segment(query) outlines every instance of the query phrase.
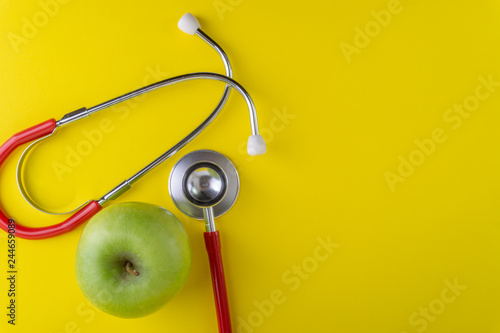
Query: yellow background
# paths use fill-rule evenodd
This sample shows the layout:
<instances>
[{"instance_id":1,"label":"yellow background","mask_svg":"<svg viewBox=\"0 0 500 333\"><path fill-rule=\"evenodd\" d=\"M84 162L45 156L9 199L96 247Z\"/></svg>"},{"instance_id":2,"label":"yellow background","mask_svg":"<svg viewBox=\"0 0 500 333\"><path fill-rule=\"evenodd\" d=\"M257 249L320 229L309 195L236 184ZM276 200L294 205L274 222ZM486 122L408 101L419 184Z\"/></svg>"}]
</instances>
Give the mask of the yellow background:
<instances>
[{"instance_id":1,"label":"yellow background","mask_svg":"<svg viewBox=\"0 0 500 333\"><path fill-rule=\"evenodd\" d=\"M90 107L140 86L166 77L196 71L223 71L219 57L198 38L179 32L176 21L188 10L198 17L204 31L221 44L232 61L236 79L252 94L269 151L265 156L250 159L241 148L250 132L245 103L235 92L215 122L190 145L142 179L118 201L144 201L164 206L178 216L190 236L194 262L187 285L170 303L152 316L128 321L112 317L92 307L82 296L74 277L74 254L83 226L67 235L47 240L17 242L17 326L7 325L6 234L0 232L0 332L217 332L217 328L202 223L185 218L174 206L168 194L168 177L173 164L186 152L204 148L221 152L237 164L241 180L241 194L232 210L216 220L221 236L232 318L236 332L269 332L500 333L500 177L499 86L456 128L445 119L453 105L472 101L481 76L500 83L500 2L492 0L466 1L401 0L399 4L382 0L344 1L259 1L235 0L205 1L65 1L45 21L41 2L8 0L0 2L0 141L25 128L84 106ZM224 84L214 82L191 82L159 90L142 99L102 112L63 129L29 156L26 178L35 197L49 207L63 209L91 198L96 199L178 141L214 108ZM51 225L62 219L37 212L23 201L16 186L15 170L19 149L1 169L0 194L2 208L19 223L31 226ZM427 142L436 128L447 136L422 163L391 188L386 178L387 172L397 174L401 158L423 158L415 141ZM85 146L86 134L99 129L103 121L112 127L70 171L57 177L53 163L64 163L69 150ZM382 27L373 16L388 8L395 11ZM329 239L336 245L329 254L319 244ZM357 51L346 58L341 46L357 46ZM25 25L38 19L39 28L27 32ZM455 293L447 285L455 283L465 288ZM25 43L12 44L14 34L25 39ZM356 35L369 28L369 41ZM429 319L418 313L431 307Z\"/></svg>"}]
</instances>

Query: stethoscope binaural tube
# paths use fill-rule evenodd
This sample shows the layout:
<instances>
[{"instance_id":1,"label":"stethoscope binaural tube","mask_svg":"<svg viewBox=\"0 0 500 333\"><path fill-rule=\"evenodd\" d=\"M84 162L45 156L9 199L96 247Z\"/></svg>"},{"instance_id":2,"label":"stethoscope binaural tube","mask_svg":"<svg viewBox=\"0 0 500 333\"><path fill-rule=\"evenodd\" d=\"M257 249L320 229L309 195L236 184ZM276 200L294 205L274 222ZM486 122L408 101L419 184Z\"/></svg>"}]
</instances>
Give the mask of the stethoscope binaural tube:
<instances>
[{"instance_id":1,"label":"stethoscope binaural tube","mask_svg":"<svg viewBox=\"0 0 500 333\"><path fill-rule=\"evenodd\" d=\"M156 166L173 155L192 140L212 122L225 104L231 87L235 89L245 98L250 114L252 133L248 141L248 154L253 155L263 154L266 150L265 143L259 133L255 107L251 98L244 88L228 76L232 74L230 64L223 50L200 29L196 20L193 16L195 22L191 19L191 28L196 26L196 30L191 34L196 34L215 49L220 54L225 66L227 76L215 73L204 72L187 74L160 81L105 102L89 109L83 108L67 114L58 121L51 119L16 134L0 147L0 166L13 151L20 146L34 140L41 140L52 135L57 128L71 123L103 109L129 99L162 87L190 80L203 79L218 80L227 84L222 97L215 109L204 122L173 147L142 169L129 179L125 180L106 194L99 200L91 200L79 207L77 212L61 223L47 227L35 228L26 227L16 222L15 235L20 238L33 239L40 239L52 237L71 231L97 213L108 202L117 198L130 189L131 185ZM33 143L25 152L21 158L18 167L18 181L22 194L32 206L43 211L29 196L22 182L20 175L22 168L22 163L27 152L33 147ZM0 228L7 232L11 221L0 209Z\"/></svg>"}]
</instances>

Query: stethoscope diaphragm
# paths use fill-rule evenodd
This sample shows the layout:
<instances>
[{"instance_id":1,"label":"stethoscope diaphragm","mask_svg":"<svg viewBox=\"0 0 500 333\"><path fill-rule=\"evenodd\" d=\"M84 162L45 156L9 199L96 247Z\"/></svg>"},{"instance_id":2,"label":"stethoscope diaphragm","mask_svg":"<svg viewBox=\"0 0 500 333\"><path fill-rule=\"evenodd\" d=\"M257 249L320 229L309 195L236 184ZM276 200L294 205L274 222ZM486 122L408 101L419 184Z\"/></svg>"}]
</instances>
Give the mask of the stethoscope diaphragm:
<instances>
[{"instance_id":1,"label":"stethoscope diaphragm","mask_svg":"<svg viewBox=\"0 0 500 333\"><path fill-rule=\"evenodd\" d=\"M176 163L171 172L169 179L169 193L174 203L179 210L190 217L201 220L204 219L203 207L208 206L213 206L214 217L219 217L228 211L233 205L238 195L239 189L239 177L236 169L230 160L221 154L211 150L198 150L190 153L184 156ZM198 174L206 173L211 182L207 184L208 190L203 192L199 189L189 190L191 176L191 183L193 177L200 177L196 173L198 169ZM217 184L219 181L222 188L217 190ZM200 193L199 197L193 194Z\"/></svg>"}]
</instances>

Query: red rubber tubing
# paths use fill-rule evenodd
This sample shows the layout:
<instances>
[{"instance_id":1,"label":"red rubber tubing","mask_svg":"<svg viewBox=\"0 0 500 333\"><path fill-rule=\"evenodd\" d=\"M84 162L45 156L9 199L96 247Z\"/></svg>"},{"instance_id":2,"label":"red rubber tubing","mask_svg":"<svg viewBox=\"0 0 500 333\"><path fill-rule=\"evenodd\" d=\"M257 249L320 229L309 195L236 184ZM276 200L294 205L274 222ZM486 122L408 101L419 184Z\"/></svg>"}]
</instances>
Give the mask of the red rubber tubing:
<instances>
[{"instance_id":1,"label":"red rubber tubing","mask_svg":"<svg viewBox=\"0 0 500 333\"><path fill-rule=\"evenodd\" d=\"M44 227L34 228L24 226L7 217L5 213L0 208L0 228L9 233L8 224L14 222L15 226L14 236L27 239L42 239L56 236L68 232L72 230L87 220L101 210L102 208L97 201L90 201L88 204L64 221L58 224ZM57 125L55 119L51 119L22 131L14 135L3 144L0 148L0 167L10 154L18 147L24 144L51 134L55 129Z\"/></svg>"},{"instance_id":2,"label":"red rubber tubing","mask_svg":"<svg viewBox=\"0 0 500 333\"><path fill-rule=\"evenodd\" d=\"M219 332L224 333L232 333L226 285L224 273L221 252L220 237L218 231L206 232L204 234L205 243L209 258L213 289L217 314Z\"/></svg>"}]
</instances>

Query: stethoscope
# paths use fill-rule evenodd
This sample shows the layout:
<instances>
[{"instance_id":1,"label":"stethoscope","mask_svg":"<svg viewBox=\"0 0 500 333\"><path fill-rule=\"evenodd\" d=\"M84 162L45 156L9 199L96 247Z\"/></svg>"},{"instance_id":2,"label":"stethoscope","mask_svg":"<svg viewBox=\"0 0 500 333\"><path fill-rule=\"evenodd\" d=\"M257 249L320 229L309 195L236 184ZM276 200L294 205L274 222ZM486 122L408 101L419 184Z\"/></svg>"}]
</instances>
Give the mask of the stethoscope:
<instances>
[{"instance_id":1,"label":"stethoscope","mask_svg":"<svg viewBox=\"0 0 500 333\"><path fill-rule=\"evenodd\" d=\"M250 114L251 134L247 143L248 155L258 155L266 153L266 144L259 132L256 111L253 101L248 93L239 83L232 79L232 69L227 55L219 45L201 30L199 22L193 15L187 13L179 21L178 26L183 32L198 36L220 54L225 67L225 75L208 72L200 72L181 75L166 79L135 90L90 108L82 108L64 115L60 120L51 119L15 134L0 147L0 166L15 149L24 144L32 142L24 151L19 160L16 174L18 186L22 195L34 208L49 214L74 214L62 222L51 226L35 228L24 226L15 222L15 236L27 239L42 239L57 236L73 230L101 210L104 205L116 199L130 189L132 185L159 164L171 157L201 133L217 117L227 100L232 87L245 99ZM199 79L223 81L226 85L222 97L215 108L205 120L182 140L128 179L123 181L98 200L90 200L69 212L56 212L43 208L29 194L23 179L23 171L24 163L29 153L37 144L53 135L57 129L89 116L104 109L159 88L182 82ZM226 157L213 151L203 150L190 153L179 160L172 170L169 183L169 190L175 204L182 212L191 217L205 220L206 227L205 240L209 255L218 315L219 328L221 332L231 332L226 291L220 251L220 242L219 235L215 228L214 218L226 212L232 205L236 199L239 187L238 175L234 166ZM13 221L0 209L0 228L7 232L9 223Z\"/></svg>"},{"instance_id":2,"label":"stethoscope","mask_svg":"<svg viewBox=\"0 0 500 333\"><path fill-rule=\"evenodd\" d=\"M171 172L169 180L169 192L177 208L190 217L205 220L205 226L204 239L209 259L214 297L216 306L218 323L220 332L231 332L231 325L228 300L222 259L219 233L216 229L214 219L223 214L232 206L237 197L239 189L239 178L235 167L225 156L210 150L198 150L185 155L176 163Z\"/></svg>"},{"instance_id":3,"label":"stethoscope","mask_svg":"<svg viewBox=\"0 0 500 333\"><path fill-rule=\"evenodd\" d=\"M0 147L0 166L15 149L22 145L33 141L22 154L18 163L16 175L19 189L24 198L35 208L45 213L61 215L74 212L74 214L61 223L50 226L38 228L27 227L16 222L16 237L28 239L40 239L52 237L71 231L101 210L104 205L116 199L130 189L132 185L152 169L171 157L201 133L216 117L227 101L231 88L235 89L244 98L249 110L252 135L248 138L247 149L249 155L258 155L266 153L266 146L263 138L259 133L257 117L255 107L252 99L248 93L239 83L232 79L232 70L228 57L220 46L200 29L200 25L195 17L188 13L181 18L178 24L179 28L186 33L198 36L218 52L225 66L226 75L208 72L191 73L177 76L160 81L130 92L90 108L82 108L64 115L60 120L51 119L15 134ZM23 171L24 163L29 153L37 144L53 135L57 129L89 116L104 109L159 88L182 82L200 79L216 80L227 83L222 96L216 107L204 121L184 138L171 148L128 179L123 181L98 200L90 200L69 212L56 212L46 209L35 202L29 194L23 179ZM10 219L0 209L0 227L7 232Z\"/></svg>"}]
</instances>

